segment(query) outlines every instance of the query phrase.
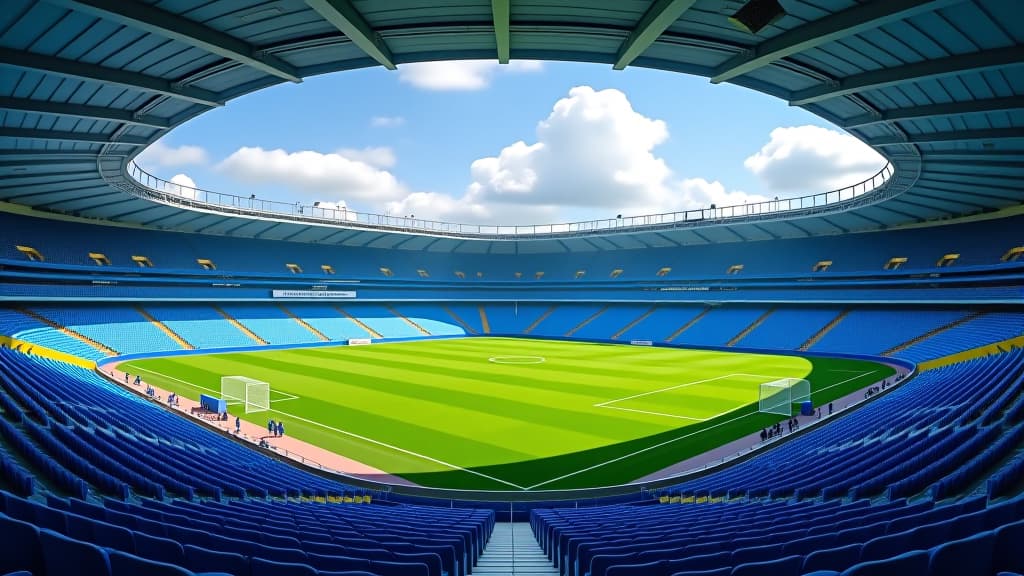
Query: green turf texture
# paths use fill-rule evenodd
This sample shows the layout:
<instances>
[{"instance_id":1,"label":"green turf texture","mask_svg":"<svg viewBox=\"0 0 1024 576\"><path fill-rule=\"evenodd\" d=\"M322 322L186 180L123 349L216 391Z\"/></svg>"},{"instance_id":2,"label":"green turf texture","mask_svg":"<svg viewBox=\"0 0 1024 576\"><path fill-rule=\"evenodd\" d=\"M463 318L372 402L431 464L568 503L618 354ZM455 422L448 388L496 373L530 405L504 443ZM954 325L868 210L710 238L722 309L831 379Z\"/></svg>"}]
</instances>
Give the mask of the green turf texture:
<instances>
[{"instance_id":1,"label":"green turf texture","mask_svg":"<svg viewBox=\"0 0 1024 576\"><path fill-rule=\"evenodd\" d=\"M894 374L890 367L866 361L529 339L477 337L382 344L180 356L131 361L119 367L128 373L141 373L147 382L196 400L200 393L219 393L221 376L240 375L270 382L272 411L243 415L241 405L228 410L263 426L269 417L285 422L287 434L426 486L479 490L566 489L623 484L771 425L782 418L757 412L758 384L776 378L808 378L816 406ZM504 356L544 357L539 364L498 364L488 359Z\"/></svg>"}]
</instances>

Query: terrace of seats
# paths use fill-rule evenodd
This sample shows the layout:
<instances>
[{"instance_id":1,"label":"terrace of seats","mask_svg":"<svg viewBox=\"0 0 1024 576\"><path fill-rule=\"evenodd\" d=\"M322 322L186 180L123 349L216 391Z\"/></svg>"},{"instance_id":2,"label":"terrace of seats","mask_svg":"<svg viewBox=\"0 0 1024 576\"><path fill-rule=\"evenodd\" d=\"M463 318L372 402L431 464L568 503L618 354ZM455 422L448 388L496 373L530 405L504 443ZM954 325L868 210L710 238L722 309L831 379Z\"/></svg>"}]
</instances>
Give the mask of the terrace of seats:
<instances>
[{"instance_id":1,"label":"terrace of seats","mask_svg":"<svg viewBox=\"0 0 1024 576\"><path fill-rule=\"evenodd\" d=\"M911 550L926 550L914 565L919 575L946 574L939 566L963 555L983 567L963 574L986 574L995 569L1019 569L1022 552L1003 543L1021 538L1024 499L1000 500L1004 493L1016 494L1020 483L1005 478L1021 465L1011 456L1024 437L1024 352L1019 351L926 372L857 411L731 468L662 491L665 505L539 510L531 518L538 540L566 575L670 574L689 569L716 569L723 574L767 573L794 576L817 569L852 570L866 562L888 562ZM8 569L34 569L44 575L66 573L68 558L105 568L96 574L124 574L122 553L140 557L129 565L154 570L148 559L197 571L233 568L235 574L272 574L286 563L309 575L358 566L377 574L466 574L482 552L494 513L479 510L285 503L284 498L314 500L368 492L296 470L183 420L83 369L0 350L2 382L0 432L6 447L41 475L43 483L73 496L28 501L2 494L4 532L26 547L0 554ZM2 466L5 485L25 485L18 472ZM961 494L982 494L946 504L939 499ZM229 465L215 468L201 466L211 458ZM989 477L990 503L986 504L984 480Z\"/></svg>"},{"instance_id":2,"label":"terrace of seats","mask_svg":"<svg viewBox=\"0 0 1024 576\"><path fill-rule=\"evenodd\" d=\"M212 260L218 272L291 274L284 265L297 264L305 274L323 277L321 265L330 265L339 277L384 279L380 268L387 268L395 280L424 280L419 271L424 270L431 281L458 282L460 271L465 281L489 280L516 281L515 271L528 281L536 282L535 273L544 272L540 282L572 280L581 270L580 282L609 280L613 270L621 270L615 279L624 281L655 280L661 268L672 268L665 279L723 277L730 266L742 263L744 276L807 274L816 263L825 260L834 262L821 277L837 273L862 272L878 273L891 257L907 257L906 269L922 270L935 269L941 256L952 253L961 255L954 266L997 266L1007 250L1020 244L1016 232L1024 223L1024 216L948 225L801 239L788 239L693 246L602 251L560 255L451 254L417 250L385 249L238 238L147 230L31 217L0 212L0 224L7 240L0 248L0 261L15 263L28 261L15 247L20 244L37 249L49 263L97 267L88 253L103 253L114 267L125 267L146 273L130 260L137 255L149 258L156 272L185 270L202 273L196 259Z\"/></svg>"}]
</instances>

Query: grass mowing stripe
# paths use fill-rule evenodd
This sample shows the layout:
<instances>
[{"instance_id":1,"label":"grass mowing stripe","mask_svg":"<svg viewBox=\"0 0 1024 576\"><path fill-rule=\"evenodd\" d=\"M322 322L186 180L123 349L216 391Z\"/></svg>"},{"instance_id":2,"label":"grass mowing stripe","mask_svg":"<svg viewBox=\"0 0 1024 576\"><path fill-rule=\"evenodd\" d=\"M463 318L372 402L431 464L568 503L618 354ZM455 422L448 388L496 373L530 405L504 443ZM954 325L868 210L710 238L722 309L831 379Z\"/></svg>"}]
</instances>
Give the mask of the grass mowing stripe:
<instances>
[{"instance_id":1,"label":"grass mowing stripe","mask_svg":"<svg viewBox=\"0 0 1024 576\"><path fill-rule=\"evenodd\" d=\"M876 364L856 361L574 342L477 337L354 347L281 350L179 357L172 364L161 358L131 362L218 390L220 376L240 374L271 382L271 389L301 397L279 406L302 419L288 424L290 434L425 485L454 488L501 489L511 484L549 488L576 488L629 481L780 420L778 416L756 413L757 378L718 381L635 398L626 407L671 414L716 416L708 421L698 422L597 407L592 405L683 383L734 374L779 374L810 379L815 400L838 396L867 384L868 376L842 384L857 373L826 370L880 371L872 380L890 369ZM386 443L460 467L455 469L394 451L324 428L320 424ZM545 356L546 363L528 366L490 364L486 358L500 355ZM168 380L168 389L195 397L198 391ZM246 418L256 421L267 416L257 414Z\"/></svg>"}]
</instances>

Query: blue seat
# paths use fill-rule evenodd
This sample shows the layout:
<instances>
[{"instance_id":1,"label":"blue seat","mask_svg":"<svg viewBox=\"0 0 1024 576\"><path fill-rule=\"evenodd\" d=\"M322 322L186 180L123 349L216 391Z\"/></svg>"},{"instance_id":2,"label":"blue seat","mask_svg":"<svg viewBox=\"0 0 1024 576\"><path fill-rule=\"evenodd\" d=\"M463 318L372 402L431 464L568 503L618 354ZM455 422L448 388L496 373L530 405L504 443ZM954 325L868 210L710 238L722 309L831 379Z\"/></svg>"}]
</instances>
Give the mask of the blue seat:
<instances>
[{"instance_id":1,"label":"blue seat","mask_svg":"<svg viewBox=\"0 0 1024 576\"><path fill-rule=\"evenodd\" d=\"M864 562L887 559L900 554L912 548L911 547L912 531L907 531L875 538L863 544L859 561Z\"/></svg>"},{"instance_id":2,"label":"blue seat","mask_svg":"<svg viewBox=\"0 0 1024 576\"><path fill-rule=\"evenodd\" d=\"M898 576L921 575L927 574L929 557L928 552L924 551L912 551L883 560L863 562L843 571L840 576Z\"/></svg>"},{"instance_id":3,"label":"blue seat","mask_svg":"<svg viewBox=\"0 0 1024 576\"><path fill-rule=\"evenodd\" d=\"M250 558L250 576L318 576L317 570L306 564L279 562L264 559L257 557Z\"/></svg>"},{"instance_id":4,"label":"blue seat","mask_svg":"<svg viewBox=\"0 0 1024 576\"><path fill-rule=\"evenodd\" d=\"M39 538L39 531L34 525L0 514L0 544L0 572L10 572L22 570L27 570L37 573L42 573L43 567L43 561Z\"/></svg>"},{"instance_id":5,"label":"blue seat","mask_svg":"<svg viewBox=\"0 0 1024 576\"><path fill-rule=\"evenodd\" d=\"M1024 520L1000 527L995 532L996 541L993 559L995 570L1020 573L1024 574L1024 547L1019 543L1024 542Z\"/></svg>"},{"instance_id":6,"label":"blue seat","mask_svg":"<svg viewBox=\"0 0 1024 576\"><path fill-rule=\"evenodd\" d=\"M424 564L420 563L407 563L375 560L371 560L370 565L370 571L381 576L430 576L429 568Z\"/></svg>"},{"instance_id":7,"label":"blue seat","mask_svg":"<svg viewBox=\"0 0 1024 576\"><path fill-rule=\"evenodd\" d=\"M181 544L176 541L170 539L154 536L138 531L133 534L135 545L135 555L152 560L176 565L180 565L184 564L184 552Z\"/></svg>"},{"instance_id":8,"label":"blue seat","mask_svg":"<svg viewBox=\"0 0 1024 576\"><path fill-rule=\"evenodd\" d=\"M709 570L691 571L677 572L671 575L673 576L729 576L733 568L727 567L717 569Z\"/></svg>"},{"instance_id":9,"label":"blue seat","mask_svg":"<svg viewBox=\"0 0 1024 576\"><path fill-rule=\"evenodd\" d=\"M285 548L280 548L258 544L252 544L252 556L283 563L288 563L303 564L307 562L307 558L306 553L299 549Z\"/></svg>"},{"instance_id":10,"label":"blue seat","mask_svg":"<svg viewBox=\"0 0 1024 576\"><path fill-rule=\"evenodd\" d=\"M930 554L929 571L929 576L989 576L993 570L993 560L996 538L994 532L983 532L963 539L945 543L932 549Z\"/></svg>"},{"instance_id":11,"label":"blue seat","mask_svg":"<svg viewBox=\"0 0 1024 576\"><path fill-rule=\"evenodd\" d=\"M193 545L187 544L183 546L185 558L184 566L195 572L207 572L214 571L235 574L249 574L249 559L241 554L211 550Z\"/></svg>"},{"instance_id":12,"label":"blue seat","mask_svg":"<svg viewBox=\"0 0 1024 576\"><path fill-rule=\"evenodd\" d=\"M737 549L733 551L731 559L733 565L736 566L743 564L767 561L773 559L780 557L782 553L783 544L777 543L758 546L754 546Z\"/></svg>"},{"instance_id":13,"label":"blue seat","mask_svg":"<svg viewBox=\"0 0 1024 576\"><path fill-rule=\"evenodd\" d=\"M6 573L4 576L33 576L33 573L29 571L25 570L18 570L20 571Z\"/></svg>"},{"instance_id":14,"label":"blue seat","mask_svg":"<svg viewBox=\"0 0 1024 576\"><path fill-rule=\"evenodd\" d=\"M146 559L130 554L118 551L109 551L108 555L112 576L135 576L139 575L154 576L192 576L193 572L176 565Z\"/></svg>"},{"instance_id":15,"label":"blue seat","mask_svg":"<svg viewBox=\"0 0 1024 576\"><path fill-rule=\"evenodd\" d=\"M644 563L640 561L640 554L634 553L627 553L623 554L599 554L591 557L588 572L590 576L605 576L607 569L612 566L622 564L633 564Z\"/></svg>"},{"instance_id":16,"label":"blue seat","mask_svg":"<svg viewBox=\"0 0 1024 576\"><path fill-rule=\"evenodd\" d=\"M767 574L774 576L800 576L803 560L803 556L793 555L768 561L747 563L735 566L731 572L731 576L761 576Z\"/></svg>"},{"instance_id":17,"label":"blue seat","mask_svg":"<svg viewBox=\"0 0 1024 576\"><path fill-rule=\"evenodd\" d=\"M93 544L74 540L49 530L40 530L39 539L43 555L44 573L53 575L74 574L88 574L92 576L105 576L110 574L110 567L108 558L105 550Z\"/></svg>"},{"instance_id":18,"label":"blue seat","mask_svg":"<svg viewBox=\"0 0 1024 576\"><path fill-rule=\"evenodd\" d=\"M359 570L368 571L370 567L370 560L352 557L336 555L323 555L309 552L308 557L309 564L318 570L343 571Z\"/></svg>"},{"instance_id":19,"label":"blue seat","mask_svg":"<svg viewBox=\"0 0 1024 576\"><path fill-rule=\"evenodd\" d=\"M850 544L848 545L812 552L804 557L803 571L807 572L823 570L828 571L837 571L846 569L858 563L860 559L862 544Z\"/></svg>"}]
</instances>

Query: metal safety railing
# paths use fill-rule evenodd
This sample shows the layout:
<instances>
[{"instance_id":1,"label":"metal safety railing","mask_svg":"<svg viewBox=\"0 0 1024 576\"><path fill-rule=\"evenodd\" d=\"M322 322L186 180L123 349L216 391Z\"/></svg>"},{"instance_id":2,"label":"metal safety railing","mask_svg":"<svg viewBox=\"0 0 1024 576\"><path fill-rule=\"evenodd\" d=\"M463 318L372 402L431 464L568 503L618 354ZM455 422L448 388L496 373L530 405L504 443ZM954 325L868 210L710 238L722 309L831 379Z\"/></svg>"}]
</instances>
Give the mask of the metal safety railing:
<instances>
[{"instance_id":1,"label":"metal safety railing","mask_svg":"<svg viewBox=\"0 0 1024 576\"><path fill-rule=\"evenodd\" d=\"M347 227L483 239L526 239L540 237L565 237L601 233L689 227L712 223L783 218L845 209L859 200L874 200L886 187L895 171L891 162L869 178L844 188L811 195L718 207L713 205L706 208L656 214L610 218L566 223L504 226L454 223L416 218L412 215L402 216L355 211L346 208L324 207L318 202L311 204L293 203L257 198L254 193L248 196L218 192L181 185L150 174L133 162L128 162L127 174L131 179L119 187L135 196L185 208L217 211L222 213L267 218L282 218L305 223L339 225Z\"/></svg>"}]
</instances>

